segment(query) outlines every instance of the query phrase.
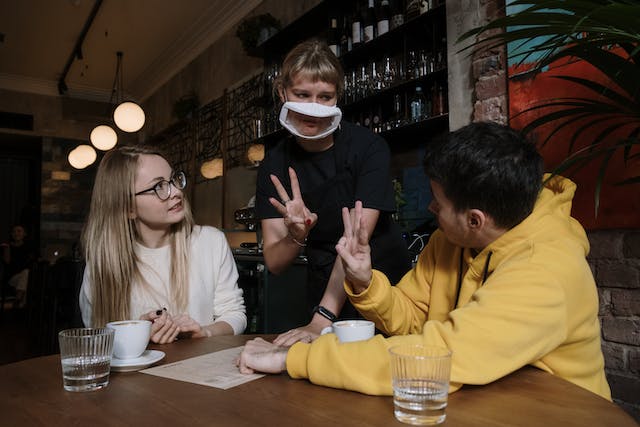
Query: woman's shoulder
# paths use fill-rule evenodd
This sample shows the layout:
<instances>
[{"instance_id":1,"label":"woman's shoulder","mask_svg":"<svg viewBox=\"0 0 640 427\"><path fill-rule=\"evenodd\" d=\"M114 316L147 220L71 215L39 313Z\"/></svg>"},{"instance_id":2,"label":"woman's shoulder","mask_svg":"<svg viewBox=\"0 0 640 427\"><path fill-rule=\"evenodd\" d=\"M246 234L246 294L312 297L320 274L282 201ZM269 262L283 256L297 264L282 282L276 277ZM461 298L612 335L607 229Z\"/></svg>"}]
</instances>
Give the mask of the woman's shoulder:
<instances>
[{"instance_id":1,"label":"woman's shoulder","mask_svg":"<svg viewBox=\"0 0 640 427\"><path fill-rule=\"evenodd\" d=\"M386 144L383 138L366 127L354 124L347 121L342 121L340 127L340 132L338 137L338 141L342 140L344 142L357 147L364 146L369 146L379 144Z\"/></svg>"},{"instance_id":2,"label":"woman's shoulder","mask_svg":"<svg viewBox=\"0 0 640 427\"><path fill-rule=\"evenodd\" d=\"M222 231L215 227L207 225L194 225L192 232L192 239L199 240L203 240L215 239L213 240L225 239L225 235Z\"/></svg>"}]
</instances>

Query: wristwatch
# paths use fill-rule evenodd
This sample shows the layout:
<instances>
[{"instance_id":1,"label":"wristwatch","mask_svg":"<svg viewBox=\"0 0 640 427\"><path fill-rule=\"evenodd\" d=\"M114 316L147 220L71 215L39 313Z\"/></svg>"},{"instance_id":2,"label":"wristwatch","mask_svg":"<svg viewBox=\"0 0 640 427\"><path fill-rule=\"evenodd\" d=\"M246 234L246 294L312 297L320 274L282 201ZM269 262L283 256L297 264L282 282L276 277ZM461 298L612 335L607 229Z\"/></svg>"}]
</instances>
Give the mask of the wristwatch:
<instances>
[{"instance_id":1,"label":"wristwatch","mask_svg":"<svg viewBox=\"0 0 640 427\"><path fill-rule=\"evenodd\" d=\"M337 316L332 312L328 309L323 306L319 305L318 305L313 308L312 314L318 313L319 314L332 322L334 322L337 320Z\"/></svg>"}]
</instances>

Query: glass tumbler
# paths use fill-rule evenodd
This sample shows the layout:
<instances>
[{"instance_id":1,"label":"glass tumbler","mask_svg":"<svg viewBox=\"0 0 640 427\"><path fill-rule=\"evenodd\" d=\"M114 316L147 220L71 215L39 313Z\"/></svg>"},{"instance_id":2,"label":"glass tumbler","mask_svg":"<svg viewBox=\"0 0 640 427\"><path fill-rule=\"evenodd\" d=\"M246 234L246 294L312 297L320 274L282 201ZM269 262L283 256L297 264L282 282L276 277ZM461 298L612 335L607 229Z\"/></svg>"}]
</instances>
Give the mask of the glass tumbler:
<instances>
[{"instance_id":1,"label":"glass tumbler","mask_svg":"<svg viewBox=\"0 0 640 427\"><path fill-rule=\"evenodd\" d=\"M64 389L68 391L79 392L96 390L108 386L113 347L114 330L109 328L76 328L64 330L59 333L59 341Z\"/></svg>"}]
</instances>

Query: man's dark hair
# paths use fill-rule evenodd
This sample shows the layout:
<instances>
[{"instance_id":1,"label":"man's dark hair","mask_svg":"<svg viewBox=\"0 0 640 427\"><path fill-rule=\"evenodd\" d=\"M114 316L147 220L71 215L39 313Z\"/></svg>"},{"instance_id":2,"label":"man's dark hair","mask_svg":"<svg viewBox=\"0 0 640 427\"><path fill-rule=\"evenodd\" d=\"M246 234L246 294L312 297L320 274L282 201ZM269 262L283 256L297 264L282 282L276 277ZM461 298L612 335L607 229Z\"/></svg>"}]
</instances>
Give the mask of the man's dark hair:
<instances>
[{"instance_id":1,"label":"man's dark hair","mask_svg":"<svg viewBox=\"0 0 640 427\"><path fill-rule=\"evenodd\" d=\"M479 209L488 214L499 227L510 229L526 218L532 211L542 185L543 169L543 160L533 144L525 139L521 134L506 126L488 122L481 122L471 124L449 134L444 138L427 147L424 163L426 173L429 178L441 185L446 196L452 202L455 209L460 212L466 209Z\"/></svg>"}]
</instances>

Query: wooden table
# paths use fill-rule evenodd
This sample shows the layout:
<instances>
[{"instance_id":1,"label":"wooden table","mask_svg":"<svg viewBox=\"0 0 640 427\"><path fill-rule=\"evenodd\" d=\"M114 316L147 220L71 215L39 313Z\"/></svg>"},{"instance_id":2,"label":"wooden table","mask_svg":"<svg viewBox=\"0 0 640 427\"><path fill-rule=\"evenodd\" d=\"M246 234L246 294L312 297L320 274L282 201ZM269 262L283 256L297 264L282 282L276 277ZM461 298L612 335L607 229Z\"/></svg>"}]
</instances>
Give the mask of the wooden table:
<instances>
[{"instance_id":1,"label":"wooden table","mask_svg":"<svg viewBox=\"0 0 640 427\"><path fill-rule=\"evenodd\" d=\"M286 374L269 376L226 390L222 390L135 372L111 374L109 386L104 389L86 393L72 393L63 391L59 355L52 355L0 366L0 426L68 425L89 426L278 426L404 426L394 419L392 397L366 396L359 393L316 386L304 380L292 380ZM467 386L450 396L445 425L460 427L473 426L541 426L550 427L593 426L638 427L637 423L616 405L566 381L534 368L527 367L492 384L480 387ZM153 347L167 353L162 364L241 345L251 336L237 336L177 341L173 344Z\"/></svg>"}]
</instances>

